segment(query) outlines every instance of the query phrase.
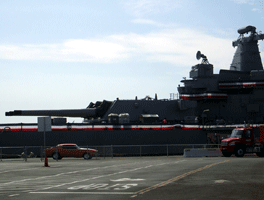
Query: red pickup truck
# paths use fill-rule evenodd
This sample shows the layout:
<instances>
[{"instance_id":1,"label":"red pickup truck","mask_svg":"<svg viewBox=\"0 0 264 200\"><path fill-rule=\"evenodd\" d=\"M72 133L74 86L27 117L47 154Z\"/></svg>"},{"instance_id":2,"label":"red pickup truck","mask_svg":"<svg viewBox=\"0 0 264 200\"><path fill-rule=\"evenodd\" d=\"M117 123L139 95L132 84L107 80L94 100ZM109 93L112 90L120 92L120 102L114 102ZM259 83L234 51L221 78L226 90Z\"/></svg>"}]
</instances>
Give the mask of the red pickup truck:
<instances>
[{"instance_id":1,"label":"red pickup truck","mask_svg":"<svg viewBox=\"0 0 264 200\"><path fill-rule=\"evenodd\" d=\"M94 155L94 154L98 152L97 150L88 148L80 148L78 145L74 144L58 144L57 146L48 148L46 150L46 156L51 156L56 160L61 159L64 157L82 157L85 159L91 159Z\"/></svg>"}]
</instances>

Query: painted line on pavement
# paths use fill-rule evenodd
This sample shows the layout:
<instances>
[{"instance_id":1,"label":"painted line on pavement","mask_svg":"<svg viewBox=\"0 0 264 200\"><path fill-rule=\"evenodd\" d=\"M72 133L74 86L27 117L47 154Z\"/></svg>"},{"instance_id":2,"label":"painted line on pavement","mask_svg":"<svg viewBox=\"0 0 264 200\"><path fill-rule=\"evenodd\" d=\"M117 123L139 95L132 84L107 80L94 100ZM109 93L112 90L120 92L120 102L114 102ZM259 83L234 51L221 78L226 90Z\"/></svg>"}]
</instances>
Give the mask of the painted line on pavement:
<instances>
[{"instance_id":1,"label":"painted line on pavement","mask_svg":"<svg viewBox=\"0 0 264 200\"><path fill-rule=\"evenodd\" d=\"M28 169L21 169L11 170L1 171L0 174L5 173L14 172L27 171L27 170L40 169L38 168L28 168L30 169L26 168Z\"/></svg>"},{"instance_id":2,"label":"painted line on pavement","mask_svg":"<svg viewBox=\"0 0 264 200\"><path fill-rule=\"evenodd\" d=\"M80 194L91 194L100 195L98 194L103 195L130 195L135 193L133 192L29 192L32 194L75 194L73 195Z\"/></svg>"},{"instance_id":3,"label":"painted line on pavement","mask_svg":"<svg viewBox=\"0 0 264 200\"><path fill-rule=\"evenodd\" d=\"M158 165L152 165L141 167L128 170L117 172L105 175L102 175L94 177L81 180L70 182L62 183L64 184L55 185L41 189L28 191L30 193L35 193L40 190L46 190L60 187L68 185L70 185L78 183L85 182L91 180L100 179L98 178L103 178L116 175L123 174L128 172L132 172L135 171L152 167L160 166L166 164L173 164L183 162L187 160L183 160L179 161L166 163L156 164ZM44 192L43 192L41 193L46 193ZM119 164L118 166L120 166ZM49 193L48 191L47 193Z\"/></svg>"},{"instance_id":4,"label":"painted line on pavement","mask_svg":"<svg viewBox=\"0 0 264 200\"><path fill-rule=\"evenodd\" d=\"M155 185L141 190L137 192L135 192L133 196L131 196L132 198L150 191L157 189L157 188L165 186L171 183L186 177L190 175L204 170L212 167L216 165L220 164L231 161L229 160L225 160L227 161L223 161L221 162L215 163L208 165L205 166L191 171L175 177L166 181L159 183Z\"/></svg>"},{"instance_id":5,"label":"painted line on pavement","mask_svg":"<svg viewBox=\"0 0 264 200\"><path fill-rule=\"evenodd\" d=\"M19 194L11 194L13 195L9 195L9 197L19 196Z\"/></svg>"},{"instance_id":6,"label":"painted line on pavement","mask_svg":"<svg viewBox=\"0 0 264 200\"><path fill-rule=\"evenodd\" d=\"M66 172L65 173L61 173L47 176L43 176L35 178L31 178L27 179L17 180L9 182L4 183L0 183L0 187L4 186L9 185L25 182L30 181L40 180L45 179L57 177L65 175L73 174L77 173L90 171L95 170L108 168L112 167L116 167L128 165L131 165L131 163L129 164L113 165L102 167L91 168L82 170ZM147 162L149 161L144 161Z\"/></svg>"}]
</instances>

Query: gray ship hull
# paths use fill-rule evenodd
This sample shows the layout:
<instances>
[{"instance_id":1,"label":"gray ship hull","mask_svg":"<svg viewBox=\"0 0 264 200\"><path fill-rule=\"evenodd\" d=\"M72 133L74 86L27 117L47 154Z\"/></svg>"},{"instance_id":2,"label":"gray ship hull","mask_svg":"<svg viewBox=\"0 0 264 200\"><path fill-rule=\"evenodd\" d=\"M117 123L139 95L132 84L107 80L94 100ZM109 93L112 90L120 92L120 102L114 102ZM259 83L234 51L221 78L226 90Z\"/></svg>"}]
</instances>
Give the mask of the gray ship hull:
<instances>
[{"instance_id":1,"label":"gray ship hull","mask_svg":"<svg viewBox=\"0 0 264 200\"><path fill-rule=\"evenodd\" d=\"M99 148L103 146L122 145L123 147L115 150L115 154L126 155L137 154L141 153L150 155L157 154L166 154L166 145L175 144L205 144L207 141L207 136L204 129L197 128L184 128L178 125L169 125L165 126L159 125L151 125L149 126L145 125L143 126L125 126L92 126L92 129L88 128L88 130L75 130L78 128L68 127L57 127L53 128L53 131L45 133L46 142L46 146L54 146L61 143L75 143L81 146L85 146L97 148L101 154L105 150ZM36 130L35 126L22 126L22 130L18 130L18 126L6 126L5 131L3 128L0 137L0 147L21 147L14 149L5 148L3 154L20 154L24 151L23 147L28 147L27 149L28 153L32 151L37 155L41 155L41 146L44 146L44 133ZM170 147L170 154L179 154L183 152L183 149ZM139 145L146 146L139 151ZM85 129L80 124L79 129Z\"/></svg>"},{"instance_id":2,"label":"gray ship hull","mask_svg":"<svg viewBox=\"0 0 264 200\"><path fill-rule=\"evenodd\" d=\"M52 146L56 145L60 143L76 143L82 146L89 145L87 146L104 145L138 145L171 144L206 144L206 135L203 130L190 130L174 129L172 130L138 130L136 131L132 130L128 130L120 131L118 130L108 131L58 131L46 132L46 146ZM31 131L27 132L23 131L6 131L1 134L0 146L43 146L44 142L43 132Z\"/></svg>"}]
</instances>

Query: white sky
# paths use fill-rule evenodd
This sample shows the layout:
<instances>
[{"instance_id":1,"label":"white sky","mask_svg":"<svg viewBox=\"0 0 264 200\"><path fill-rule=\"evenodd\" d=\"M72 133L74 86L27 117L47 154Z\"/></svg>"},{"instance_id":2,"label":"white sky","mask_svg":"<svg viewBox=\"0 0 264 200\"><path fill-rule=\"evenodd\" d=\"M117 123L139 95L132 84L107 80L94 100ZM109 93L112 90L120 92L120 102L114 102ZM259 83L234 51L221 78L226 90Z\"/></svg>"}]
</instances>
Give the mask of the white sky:
<instances>
[{"instance_id":1,"label":"white sky","mask_svg":"<svg viewBox=\"0 0 264 200\"><path fill-rule=\"evenodd\" d=\"M147 95L154 97L156 92L159 98L169 98L170 93L177 93L177 86L184 76L188 78L191 66L201 62L196 60L195 56L198 49L207 56L209 62L213 64L215 73L219 73L219 69L229 69L235 50L232 46L232 41L238 38L237 29L250 25L257 27L257 31L264 31L264 22L263 1L255 0L137 0L130 1L126 0L100 0L96 1L88 0L47 0L43 1L27 0L0 0L0 77L2 94L0 100L0 123L36 122L38 117L6 117L4 112L15 110L38 109L62 109L85 108L91 102L106 100L124 99L143 98ZM264 42L259 41L262 58L264 58ZM80 122L83 120L70 118L68 122Z\"/></svg>"}]
</instances>

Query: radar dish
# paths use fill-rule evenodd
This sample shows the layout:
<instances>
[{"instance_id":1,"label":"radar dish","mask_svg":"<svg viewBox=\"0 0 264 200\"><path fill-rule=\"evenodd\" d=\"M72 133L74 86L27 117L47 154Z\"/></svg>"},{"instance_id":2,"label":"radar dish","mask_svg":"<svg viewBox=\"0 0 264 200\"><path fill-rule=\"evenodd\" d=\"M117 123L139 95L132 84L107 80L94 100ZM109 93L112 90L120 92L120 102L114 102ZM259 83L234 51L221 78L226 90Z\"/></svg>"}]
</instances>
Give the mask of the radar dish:
<instances>
[{"instance_id":1,"label":"radar dish","mask_svg":"<svg viewBox=\"0 0 264 200\"><path fill-rule=\"evenodd\" d=\"M199 51L197 51L196 56L197 60L200 60L198 59L203 58L202 63L203 64L209 64L209 63L206 56Z\"/></svg>"},{"instance_id":2,"label":"radar dish","mask_svg":"<svg viewBox=\"0 0 264 200\"><path fill-rule=\"evenodd\" d=\"M196 57L198 61L201 57L201 52L199 51L197 51Z\"/></svg>"}]
</instances>

